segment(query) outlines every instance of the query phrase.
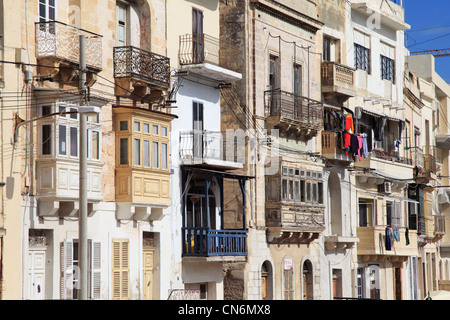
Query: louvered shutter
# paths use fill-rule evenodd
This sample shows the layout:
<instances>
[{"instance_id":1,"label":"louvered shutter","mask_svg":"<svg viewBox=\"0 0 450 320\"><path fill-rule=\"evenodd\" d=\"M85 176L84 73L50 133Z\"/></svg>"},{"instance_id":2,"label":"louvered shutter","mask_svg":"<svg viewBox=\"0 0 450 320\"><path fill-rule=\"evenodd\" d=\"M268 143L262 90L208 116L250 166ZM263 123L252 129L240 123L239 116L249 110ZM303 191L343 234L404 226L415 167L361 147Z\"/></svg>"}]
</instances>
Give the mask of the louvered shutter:
<instances>
[{"instance_id":1,"label":"louvered shutter","mask_svg":"<svg viewBox=\"0 0 450 320\"><path fill-rule=\"evenodd\" d=\"M101 299L101 242L94 240L90 240L90 280L90 293L91 299Z\"/></svg>"},{"instance_id":2,"label":"louvered shutter","mask_svg":"<svg viewBox=\"0 0 450 320\"><path fill-rule=\"evenodd\" d=\"M71 239L67 239L61 243L60 260L61 277L60 282L61 280L60 289L60 295L61 299L73 299L73 242Z\"/></svg>"},{"instance_id":3,"label":"louvered shutter","mask_svg":"<svg viewBox=\"0 0 450 320\"><path fill-rule=\"evenodd\" d=\"M112 298L115 300L125 300L129 298L129 261L128 257L129 253L129 247L127 239L113 239L112 244Z\"/></svg>"}]
</instances>

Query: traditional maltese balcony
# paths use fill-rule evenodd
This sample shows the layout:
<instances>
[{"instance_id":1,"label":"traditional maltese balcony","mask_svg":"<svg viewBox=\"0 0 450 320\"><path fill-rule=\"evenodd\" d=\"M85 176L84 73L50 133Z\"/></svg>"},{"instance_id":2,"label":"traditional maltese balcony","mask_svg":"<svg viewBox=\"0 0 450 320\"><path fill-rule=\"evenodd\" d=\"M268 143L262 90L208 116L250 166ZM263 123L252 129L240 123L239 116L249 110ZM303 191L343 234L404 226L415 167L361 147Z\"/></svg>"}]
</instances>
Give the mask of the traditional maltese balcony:
<instances>
[{"instance_id":1,"label":"traditional maltese balcony","mask_svg":"<svg viewBox=\"0 0 450 320\"><path fill-rule=\"evenodd\" d=\"M113 48L114 64L114 76L116 84L115 93L118 96L145 96L148 94L157 95L161 95L161 91L170 89L170 61L167 57L132 46L122 46Z\"/></svg>"},{"instance_id":2,"label":"traditional maltese balcony","mask_svg":"<svg viewBox=\"0 0 450 320\"><path fill-rule=\"evenodd\" d=\"M333 62L324 61L322 64L322 92L327 99L331 98L335 96L340 100L345 100L356 95L355 83L355 79L354 75L355 71L353 68Z\"/></svg>"},{"instance_id":3,"label":"traditional maltese balcony","mask_svg":"<svg viewBox=\"0 0 450 320\"><path fill-rule=\"evenodd\" d=\"M76 75L75 69L79 64L80 57L79 56L79 35L85 35L86 59L86 65L88 69L87 78L88 83L93 80L95 74L102 69L102 36L58 21L49 21L47 22L36 22L35 27L36 57L40 65L49 66L47 67L39 66L39 73L44 77L53 78L59 74L64 81L72 81Z\"/></svg>"}]
</instances>

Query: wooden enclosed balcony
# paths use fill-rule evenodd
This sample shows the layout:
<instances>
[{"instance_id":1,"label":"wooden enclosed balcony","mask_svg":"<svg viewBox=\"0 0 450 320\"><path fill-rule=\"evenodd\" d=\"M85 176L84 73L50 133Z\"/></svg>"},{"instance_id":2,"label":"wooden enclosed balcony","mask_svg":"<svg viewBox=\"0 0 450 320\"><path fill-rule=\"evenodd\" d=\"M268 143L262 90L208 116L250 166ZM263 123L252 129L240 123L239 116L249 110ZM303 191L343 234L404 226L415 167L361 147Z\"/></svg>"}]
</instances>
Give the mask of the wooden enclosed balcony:
<instances>
[{"instance_id":1,"label":"wooden enclosed balcony","mask_svg":"<svg viewBox=\"0 0 450 320\"><path fill-rule=\"evenodd\" d=\"M42 75L48 75L49 79L55 77L58 73L62 76L63 80L69 81L75 77L74 66L79 65L79 35L85 35L86 58L86 65L88 69L88 80L89 82L91 73L98 73L102 68L102 36L58 21L50 21L46 22L39 22L35 23L35 41L36 57L40 65L50 66L44 67L40 66L39 73ZM56 68L62 66L67 65L67 68Z\"/></svg>"},{"instance_id":2,"label":"wooden enclosed balcony","mask_svg":"<svg viewBox=\"0 0 450 320\"><path fill-rule=\"evenodd\" d=\"M292 131L300 136L303 135L311 137L317 134L323 123L323 103L298 95L278 89L270 90L264 92L265 100L265 108L266 124L268 128L272 128L277 127L286 131Z\"/></svg>"},{"instance_id":3,"label":"wooden enclosed balcony","mask_svg":"<svg viewBox=\"0 0 450 320\"><path fill-rule=\"evenodd\" d=\"M115 89L118 96L129 96L132 91L140 90L142 92L133 92L140 96L144 96L152 91L157 91L168 90L170 86L170 61L167 57L132 46L122 46L113 48L114 62L114 78L117 85Z\"/></svg>"},{"instance_id":4,"label":"wooden enclosed balcony","mask_svg":"<svg viewBox=\"0 0 450 320\"><path fill-rule=\"evenodd\" d=\"M355 82L355 71L353 68L333 62L324 61L322 64L322 91L324 94L326 99L330 99L336 96L340 100L345 100L356 95Z\"/></svg>"}]
</instances>

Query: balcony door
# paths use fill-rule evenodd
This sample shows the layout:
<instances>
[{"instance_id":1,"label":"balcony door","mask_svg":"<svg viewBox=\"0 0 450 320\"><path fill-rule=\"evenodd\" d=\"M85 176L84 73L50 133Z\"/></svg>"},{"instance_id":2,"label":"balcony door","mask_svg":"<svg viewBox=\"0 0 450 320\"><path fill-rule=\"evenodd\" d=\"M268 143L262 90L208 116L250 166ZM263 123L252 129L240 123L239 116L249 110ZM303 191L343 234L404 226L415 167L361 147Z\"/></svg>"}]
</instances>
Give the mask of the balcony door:
<instances>
[{"instance_id":1,"label":"balcony door","mask_svg":"<svg viewBox=\"0 0 450 320\"><path fill-rule=\"evenodd\" d=\"M193 48L193 63L195 64L202 63L204 57L203 50L204 52L203 31L203 12L199 10L194 8L192 11L192 26Z\"/></svg>"},{"instance_id":2,"label":"balcony door","mask_svg":"<svg viewBox=\"0 0 450 320\"><path fill-rule=\"evenodd\" d=\"M203 158L203 131L204 127L203 120L203 104L195 101L193 103L193 155L194 159L199 159Z\"/></svg>"}]
</instances>

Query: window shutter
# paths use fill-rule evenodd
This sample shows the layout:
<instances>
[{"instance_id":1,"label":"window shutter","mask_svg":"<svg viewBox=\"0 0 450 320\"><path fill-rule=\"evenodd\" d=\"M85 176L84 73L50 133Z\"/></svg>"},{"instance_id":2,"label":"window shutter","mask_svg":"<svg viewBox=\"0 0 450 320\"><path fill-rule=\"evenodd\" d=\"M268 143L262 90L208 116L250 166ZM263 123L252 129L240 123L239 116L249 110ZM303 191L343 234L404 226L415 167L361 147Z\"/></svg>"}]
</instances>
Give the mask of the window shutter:
<instances>
[{"instance_id":1,"label":"window shutter","mask_svg":"<svg viewBox=\"0 0 450 320\"><path fill-rule=\"evenodd\" d=\"M90 276L90 289L91 299L101 299L101 242L94 240L90 240L90 271L91 269Z\"/></svg>"},{"instance_id":2,"label":"window shutter","mask_svg":"<svg viewBox=\"0 0 450 320\"><path fill-rule=\"evenodd\" d=\"M61 299L72 299L73 293L73 241L70 239L68 239L61 243L60 259L61 275L60 295Z\"/></svg>"},{"instance_id":3,"label":"window shutter","mask_svg":"<svg viewBox=\"0 0 450 320\"><path fill-rule=\"evenodd\" d=\"M129 298L129 263L128 256L129 252L128 239L113 239L112 244L112 291L112 298L116 300L125 300Z\"/></svg>"}]
</instances>

